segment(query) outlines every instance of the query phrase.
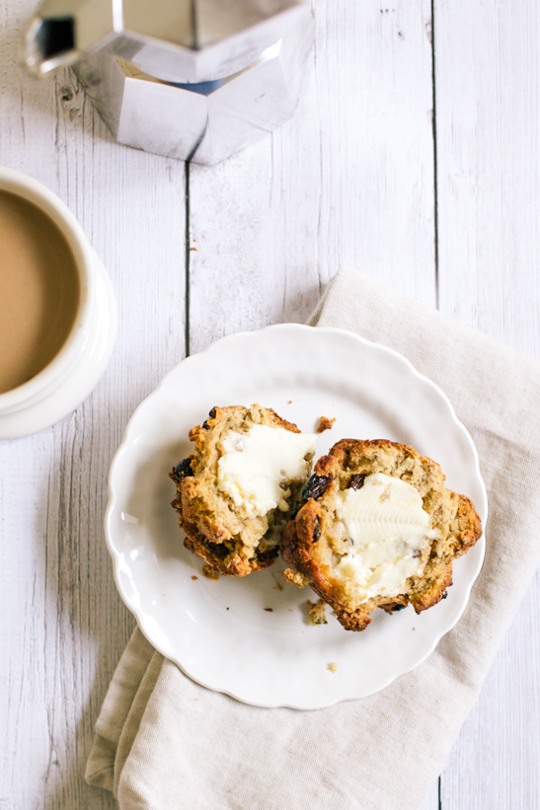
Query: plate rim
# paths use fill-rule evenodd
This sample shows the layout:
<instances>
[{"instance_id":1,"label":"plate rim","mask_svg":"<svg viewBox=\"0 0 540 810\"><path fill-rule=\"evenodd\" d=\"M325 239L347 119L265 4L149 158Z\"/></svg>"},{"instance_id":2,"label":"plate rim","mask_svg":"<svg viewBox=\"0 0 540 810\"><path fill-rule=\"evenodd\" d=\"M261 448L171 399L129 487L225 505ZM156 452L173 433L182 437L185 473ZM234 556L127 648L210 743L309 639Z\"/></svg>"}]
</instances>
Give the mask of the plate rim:
<instances>
[{"instance_id":1,"label":"plate rim","mask_svg":"<svg viewBox=\"0 0 540 810\"><path fill-rule=\"evenodd\" d=\"M103 522L106 544L113 563L113 576L117 590L123 602L134 616L138 627L149 643L166 658L174 662L187 677L195 683L214 692L226 695L244 704L262 708L285 708L310 711L329 707L353 700L362 700L385 689L398 678L413 671L430 657L443 637L457 625L468 605L473 587L483 568L486 551L486 527L489 510L487 490L480 469L480 462L476 446L467 428L458 418L452 403L444 391L430 378L420 372L406 356L385 344L370 340L350 330L334 327L321 327L295 323L282 323L269 325L257 330L245 330L221 337L199 351L182 359L164 374L156 386L134 409L124 429L120 443L111 460L107 481L108 500ZM120 582L120 555L112 543L111 520L118 501L118 495L112 482L117 464L125 452L138 414L150 400L157 396L168 380L180 367L193 362L202 355L206 355L222 344L253 337L276 331L284 331L339 335L389 355L403 364L420 380L438 394L444 402L455 425L462 433L473 456L474 462L474 473L481 490L482 503L474 506L482 516L483 533L476 546L480 553L475 572L463 590L464 596L463 606L451 623L441 632L435 634L432 643L417 661L396 673L377 686L357 696L338 697L330 702L300 705L281 701L255 702L242 697L233 690L211 685L192 675L174 652L154 637L151 631L145 626L144 615L128 596Z\"/></svg>"}]
</instances>

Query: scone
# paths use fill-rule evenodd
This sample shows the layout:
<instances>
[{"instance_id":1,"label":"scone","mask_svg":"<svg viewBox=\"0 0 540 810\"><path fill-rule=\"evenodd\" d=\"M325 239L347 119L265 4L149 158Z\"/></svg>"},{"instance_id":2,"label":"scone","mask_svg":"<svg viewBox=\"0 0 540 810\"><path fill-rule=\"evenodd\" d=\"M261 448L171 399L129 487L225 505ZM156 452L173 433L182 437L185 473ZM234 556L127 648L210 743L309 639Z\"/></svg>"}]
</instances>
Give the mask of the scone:
<instances>
[{"instance_id":1,"label":"scone","mask_svg":"<svg viewBox=\"0 0 540 810\"><path fill-rule=\"evenodd\" d=\"M281 555L292 568L285 572L286 577L295 585L308 585L333 608L341 624L348 630L363 630L371 621L370 615L378 606L390 613L412 604L417 613L430 608L446 596L446 590L452 583L452 562L475 544L482 532L480 520L470 500L447 489L440 466L411 447L386 440L364 441L344 439L333 446L327 455L320 459L302 494L302 504L295 517L286 526L282 540Z\"/></svg>"},{"instance_id":2,"label":"scone","mask_svg":"<svg viewBox=\"0 0 540 810\"><path fill-rule=\"evenodd\" d=\"M195 444L194 453L179 463L170 474L176 485L176 496L172 504L179 514L179 524L186 533L185 546L208 564L203 573L211 577L220 574L243 576L269 566L277 557L280 537L299 495L309 476L317 436L302 434L297 426L279 417L273 410L255 404L250 407L236 406L212 409L204 425L194 427L188 435Z\"/></svg>"}]
</instances>

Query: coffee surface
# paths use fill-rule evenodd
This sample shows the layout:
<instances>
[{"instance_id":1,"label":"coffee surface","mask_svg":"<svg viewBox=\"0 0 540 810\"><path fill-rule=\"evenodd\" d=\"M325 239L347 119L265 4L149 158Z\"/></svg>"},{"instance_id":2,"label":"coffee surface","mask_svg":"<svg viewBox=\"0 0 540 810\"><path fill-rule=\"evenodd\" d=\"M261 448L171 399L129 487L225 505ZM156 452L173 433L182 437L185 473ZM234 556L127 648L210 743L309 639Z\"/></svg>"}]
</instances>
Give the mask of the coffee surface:
<instances>
[{"instance_id":1,"label":"coffee surface","mask_svg":"<svg viewBox=\"0 0 540 810\"><path fill-rule=\"evenodd\" d=\"M63 346L73 326L80 298L80 284L75 260L67 241L57 226L36 206L12 193L0 190L0 394L8 391L26 382L47 366Z\"/></svg>"}]
</instances>

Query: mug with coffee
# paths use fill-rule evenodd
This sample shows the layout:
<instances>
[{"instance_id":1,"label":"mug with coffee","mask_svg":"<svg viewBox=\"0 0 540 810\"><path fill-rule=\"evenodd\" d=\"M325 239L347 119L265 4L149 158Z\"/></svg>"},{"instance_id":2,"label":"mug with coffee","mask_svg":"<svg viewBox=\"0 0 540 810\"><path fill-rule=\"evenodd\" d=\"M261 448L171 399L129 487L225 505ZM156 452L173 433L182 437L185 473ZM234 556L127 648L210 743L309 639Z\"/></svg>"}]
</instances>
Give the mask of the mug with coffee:
<instances>
[{"instance_id":1,"label":"mug with coffee","mask_svg":"<svg viewBox=\"0 0 540 810\"><path fill-rule=\"evenodd\" d=\"M116 329L116 310L112 288L106 272L71 212L51 191L37 181L15 170L0 167L0 438L11 438L36 432L58 421L77 407L93 389L104 371L112 350Z\"/></svg>"}]
</instances>

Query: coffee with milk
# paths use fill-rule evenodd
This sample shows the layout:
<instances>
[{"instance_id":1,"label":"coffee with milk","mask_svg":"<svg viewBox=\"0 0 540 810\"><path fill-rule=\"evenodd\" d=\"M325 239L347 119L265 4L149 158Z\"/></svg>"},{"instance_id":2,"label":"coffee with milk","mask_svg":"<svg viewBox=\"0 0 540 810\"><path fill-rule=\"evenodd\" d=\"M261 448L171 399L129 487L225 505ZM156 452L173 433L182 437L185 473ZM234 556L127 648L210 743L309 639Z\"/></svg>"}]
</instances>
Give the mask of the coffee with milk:
<instances>
[{"instance_id":1,"label":"coffee with milk","mask_svg":"<svg viewBox=\"0 0 540 810\"><path fill-rule=\"evenodd\" d=\"M54 222L42 211L29 201L10 192L0 190L0 394L20 386L44 369L59 352L69 335L74 323L80 301L80 284L76 261L66 239Z\"/></svg>"}]
</instances>

